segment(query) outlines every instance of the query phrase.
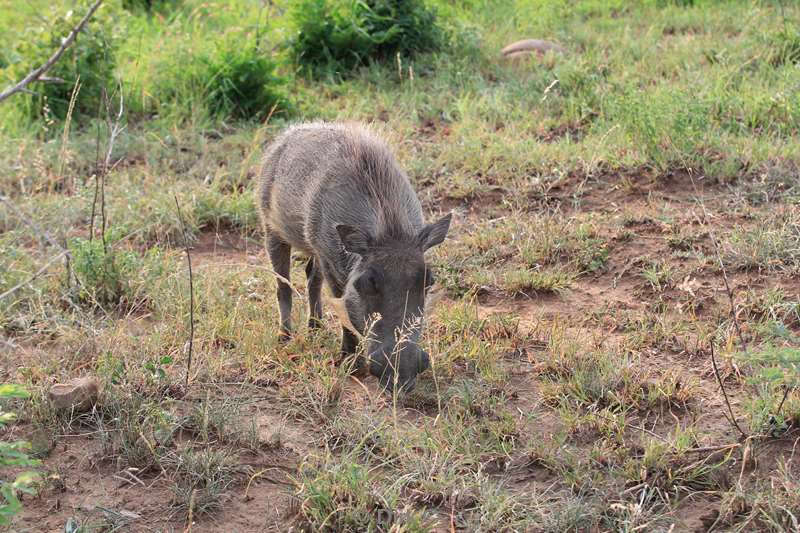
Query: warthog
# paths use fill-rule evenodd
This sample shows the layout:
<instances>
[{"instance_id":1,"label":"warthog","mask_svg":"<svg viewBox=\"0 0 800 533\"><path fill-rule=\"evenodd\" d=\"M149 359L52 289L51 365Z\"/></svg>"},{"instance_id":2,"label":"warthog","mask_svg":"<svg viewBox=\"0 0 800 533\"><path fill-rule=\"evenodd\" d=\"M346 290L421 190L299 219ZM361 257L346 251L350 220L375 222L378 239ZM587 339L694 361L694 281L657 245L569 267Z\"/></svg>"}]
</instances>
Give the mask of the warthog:
<instances>
[{"instance_id":1,"label":"warthog","mask_svg":"<svg viewBox=\"0 0 800 533\"><path fill-rule=\"evenodd\" d=\"M289 285L291 249L297 249L309 258L306 268L310 313L309 327L318 327L322 315L321 288L324 280L335 299L343 326L342 353L345 357L356 352L360 336L365 336L366 356L370 371L386 389L409 391L414 387L417 375L430 365L429 356L419 345L426 296L433 283L433 277L424 259L424 252L445 240L452 217L448 214L434 223L425 224L420 203L405 173L401 170L388 147L373 133L359 124L311 123L290 127L271 144L264 157L257 200L266 235L266 246L274 270L279 276L277 293L280 315L280 337L287 338L291 331L292 290Z\"/></svg>"}]
</instances>

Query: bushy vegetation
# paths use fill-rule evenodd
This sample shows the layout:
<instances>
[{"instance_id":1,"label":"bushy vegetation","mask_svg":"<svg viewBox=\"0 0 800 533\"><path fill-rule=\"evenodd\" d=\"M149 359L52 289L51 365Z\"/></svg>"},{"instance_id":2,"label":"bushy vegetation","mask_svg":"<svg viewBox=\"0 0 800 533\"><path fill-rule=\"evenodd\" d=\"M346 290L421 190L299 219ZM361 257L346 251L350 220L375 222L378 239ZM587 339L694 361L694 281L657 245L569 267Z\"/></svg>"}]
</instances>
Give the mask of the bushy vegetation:
<instances>
[{"instance_id":1,"label":"bushy vegetation","mask_svg":"<svg viewBox=\"0 0 800 533\"><path fill-rule=\"evenodd\" d=\"M163 71L157 78L158 108L179 117L188 117L199 111L207 113L211 118L257 121L273 116L278 117L288 115L292 110L287 89L287 79L277 73L277 63L269 57L268 53L251 45L244 45L236 40L216 44L207 51L199 53L193 50L186 50L166 60L162 65Z\"/></svg>"},{"instance_id":2,"label":"bushy vegetation","mask_svg":"<svg viewBox=\"0 0 800 533\"><path fill-rule=\"evenodd\" d=\"M0 495L4 499L0 504L0 525L8 525L13 517L21 511L22 507L18 493L36 494L32 486L37 476L33 471L25 471L15 475L11 479L7 479L7 475L4 471L0 483ZM27 468L39 466L40 462L29 456L30 444L24 441L14 441L10 442L2 441L0 445L0 469L6 470L10 468ZM0 400L3 404L0 408L0 429L3 429L17 418L13 412L7 412L6 404L14 399L26 398L30 395L24 388L14 384L1 384L0 389Z\"/></svg>"},{"instance_id":3,"label":"bushy vegetation","mask_svg":"<svg viewBox=\"0 0 800 533\"><path fill-rule=\"evenodd\" d=\"M290 43L292 56L301 69L314 74L347 75L357 67L366 65L370 61L394 61L399 54L402 59L419 53L438 49L444 42L443 30L437 24L435 11L426 5L424 0L302 0L293 4L291 15L297 30Z\"/></svg>"},{"instance_id":4,"label":"bushy vegetation","mask_svg":"<svg viewBox=\"0 0 800 533\"><path fill-rule=\"evenodd\" d=\"M167 12L180 4L181 0L122 0L122 5L124 9L133 12L143 11L147 13L160 12Z\"/></svg>"},{"instance_id":5,"label":"bushy vegetation","mask_svg":"<svg viewBox=\"0 0 800 533\"><path fill-rule=\"evenodd\" d=\"M60 121L65 119L70 111L70 102L74 99L72 117L77 121L100 115L104 92L112 92L115 87L116 51L125 34L125 17L109 9L101 8L73 44L45 76L53 81L38 82L31 86L32 94L18 96L17 103L29 118L47 121ZM49 16L24 30L11 52L7 53L11 59L0 75L5 84L22 79L27 73L45 63L84 14L81 9L64 12L60 7L52 7L46 12Z\"/></svg>"},{"instance_id":6,"label":"bushy vegetation","mask_svg":"<svg viewBox=\"0 0 800 533\"><path fill-rule=\"evenodd\" d=\"M142 254L118 246L118 233L111 231L105 239L97 238L92 240L80 238L73 239L69 246L73 259L72 267L74 272L76 285L73 289L78 302L93 308L130 311L145 308L150 302L149 292L154 281L164 275L165 262L162 252L156 247L151 248Z\"/></svg>"}]
</instances>

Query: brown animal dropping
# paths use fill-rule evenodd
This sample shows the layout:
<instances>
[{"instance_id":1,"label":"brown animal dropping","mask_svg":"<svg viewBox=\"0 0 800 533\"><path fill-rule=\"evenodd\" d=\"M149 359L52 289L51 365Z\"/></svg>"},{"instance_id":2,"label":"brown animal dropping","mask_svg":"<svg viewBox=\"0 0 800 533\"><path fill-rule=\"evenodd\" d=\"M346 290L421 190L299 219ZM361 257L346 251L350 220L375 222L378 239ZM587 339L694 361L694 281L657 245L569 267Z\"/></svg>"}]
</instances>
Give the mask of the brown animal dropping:
<instances>
[{"instance_id":1,"label":"brown animal dropping","mask_svg":"<svg viewBox=\"0 0 800 533\"><path fill-rule=\"evenodd\" d=\"M61 410L86 410L92 407L96 402L98 398L100 390L100 384L96 377L89 376L79 378L75 378L63 384L56 384L51 387L48 394L51 401L55 408Z\"/></svg>"},{"instance_id":2,"label":"brown animal dropping","mask_svg":"<svg viewBox=\"0 0 800 533\"><path fill-rule=\"evenodd\" d=\"M549 51L551 51L562 54L565 53L565 49L561 46L550 41L534 39L525 39L510 44L504 48L501 52L502 57L509 59L527 57L535 53L542 55Z\"/></svg>"}]
</instances>

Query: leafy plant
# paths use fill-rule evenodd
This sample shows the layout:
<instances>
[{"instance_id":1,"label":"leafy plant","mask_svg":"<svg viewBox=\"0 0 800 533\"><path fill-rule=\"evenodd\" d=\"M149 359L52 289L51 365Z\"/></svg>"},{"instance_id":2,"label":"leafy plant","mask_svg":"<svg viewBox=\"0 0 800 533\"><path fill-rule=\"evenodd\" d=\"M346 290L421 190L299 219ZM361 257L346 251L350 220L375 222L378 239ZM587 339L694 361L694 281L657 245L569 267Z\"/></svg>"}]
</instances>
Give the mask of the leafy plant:
<instances>
[{"instance_id":1,"label":"leafy plant","mask_svg":"<svg viewBox=\"0 0 800 533\"><path fill-rule=\"evenodd\" d=\"M312 74L344 75L371 60L394 60L397 55L412 56L420 52L436 50L442 46L444 39L443 31L437 23L436 13L421 0L304 0L294 5L291 14L298 31L290 43L291 54L301 69Z\"/></svg>"},{"instance_id":2,"label":"leafy plant","mask_svg":"<svg viewBox=\"0 0 800 533\"><path fill-rule=\"evenodd\" d=\"M146 292L152 280L158 278L164 268L163 255L158 247L153 247L143 254L134 251L113 247L118 238L116 232L110 231L107 235L105 245L101 239L90 240L77 237L71 241L69 247L73 257L73 270L78 283L74 295L78 303L98 308L115 307L121 309L134 309L150 302Z\"/></svg>"},{"instance_id":3,"label":"leafy plant","mask_svg":"<svg viewBox=\"0 0 800 533\"><path fill-rule=\"evenodd\" d=\"M19 492L30 494L36 493L32 487L37 476L35 472L27 471L16 475L13 480L0 479L0 494L4 500L0 504L0 525L7 525L13 516L21 510L22 505L18 497ZM29 457L30 444L23 441L15 441L13 442L0 442L0 467L33 467L38 466L40 462ZM6 401L17 398L26 398L30 395L25 389L15 384L2 384L0 388L0 400ZM4 428L7 424L15 420L16 414L0 409L0 429Z\"/></svg>"},{"instance_id":4,"label":"leafy plant","mask_svg":"<svg viewBox=\"0 0 800 533\"><path fill-rule=\"evenodd\" d=\"M158 82L159 99L162 105L171 106L180 113L194 113L193 105L201 107L211 116L224 119L229 117L246 120L260 120L266 117L290 114L294 110L286 91L287 79L277 74L277 63L256 47L242 47L237 43L220 43L212 50L198 54L192 50L179 54L178 58L164 63L160 68L163 72Z\"/></svg>"},{"instance_id":5,"label":"leafy plant","mask_svg":"<svg viewBox=\"0 0 800 533\"><path fill-rule=\"evenodd\" d=\"M134 13L139 12L146 12L148 13L165 11L180 4L180 0L122 0L122 5L124 9Z\"/></svg>"},{"instance_id":6,"label":"leafy plant","mask_svg":"<svg viewBox=\"0 0 800 533\"><path fill-rule=\"evenodd\" d=\"M229 48L222 50L217 56L208 56L204 58L207 96L207 104L214 114L242 119L261 119L270 114L284 114L291 110L284 88L286 80L276 74L276 63L254 48Z\"/></svg>"},{"instance_id":7,"label":"leafy plant","mask_svg":"<svg viewBox=\"0 0 800 533\"><path fill-rule=\"evenodd\" d=\"M82 116L95 117L102 102L103 92L114 85L115 54L124 22L116 13L112 14L103 5L60 59L46 74L51 81L35 83L29 96L17 99L23 105L28 116L35 119L53 119L62 120L66 118L77 81L80 85L74 103L73 117L78 119ZM20 79L29 72L45 63L83 15L83 10L69 11L52 16L50 20L39 26L31 27L24 32L12 54L8 74L11 79Z\"/></svg>"},{"instance_id":8,"label":"leafy plant","mask_svg":"<svg viewBox=\"0 0 800 533\"><path fill-rule=\"evenodd\" d=\"M174 359L170 356L166 355L166 356L157 357L152 360L145 362L143 366L154 379L162 380L166 378L166 372L164 367L172 363Z\"/></svg>"}]
</instances>

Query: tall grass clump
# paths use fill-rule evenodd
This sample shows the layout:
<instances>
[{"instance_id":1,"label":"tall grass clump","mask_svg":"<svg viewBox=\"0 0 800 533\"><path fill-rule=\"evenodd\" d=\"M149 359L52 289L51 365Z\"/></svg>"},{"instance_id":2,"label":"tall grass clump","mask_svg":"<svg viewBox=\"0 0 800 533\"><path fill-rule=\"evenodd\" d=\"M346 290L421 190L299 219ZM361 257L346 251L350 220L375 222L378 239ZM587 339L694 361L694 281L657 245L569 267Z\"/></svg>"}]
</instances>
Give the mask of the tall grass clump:
<instances>
[{"instance_id":1,"label":"tall grass clump","mask_svg":"<svg viewBox=\"0 0 800 533\"><path fill-rule=\"evenodd\" d=\"M355 69L372 61L395 60L396 56L409 57L421 52L433 51L441 48L444 42L444 31L438 23L436 13L421 0L302 0L294 5L290 14L297 31L290 43L290 53L300 70L313 75L333 75L344 76Z\"/></svg>"},{"instance_id":2,"label":"tall grass clump","mask_svg":"<svg viewBox=\"0 0 800 533\"><path fill-rule=\"evenodd\" d=\"M69 247L73 260L72 266L77 285L73 299L90 308L129 310L134 310L150 303L149 292L155 281L161 277L165 271L166 265L163 253L156 246L142 254L132 250L123 249L115 232L111 231L104 241L98 238L92 240L77 238L70 240Z\"/></svg>"},{"instance_id":3,"label":"tall grass clump","mask_svg":"<svg viewBox=\"0 0 800 533\"><path fill-rule=\"evenodd\" d=\"M46 74L50 81L32 83L30 92L23 95L15 95L14 99L24 116L31 120L60 121L67 117L73 92L77 91L71 118L76 121L97 116L99 108L103 100L103 92L114 87L115 53L124 35L125 17L108 6L102 6L60 59ZM7 68L0 70L0 78L4 83L14 83L47 61L85 13L83 9L62 12L54 10L48 19L21 32L9 55Z\"/></svg>"},{"instance_id":4,"label":"tall grass clump","mask_svg":"<svg viewBox=\"0 0 800 533\"><path fill-rule=\"evenodd\" d=\"M800 64L800 28L794 28L784 27L781 31L767 35L766 39L768 48L767 55L770 64L775 67L779 67L785 65L796 65Z\"/></svg>"},{"instance_id":5,"label":"tall grass clump","mask_svg":"<svg viewBox=\"0 0 800 533\"><path fill-rule=\"evenodd\" d=\"M277 73L278 63L259 48L252 46L242 47L232 42L221 43L209 50L198 54L189 50L178 54L170 63L161 65L157 90L159 105L177 118L188 118L199 112L205 113L208 117L217 119L262 120L269 116L289 115L293 110L287 91L288 80Z\"/></svg>"},{"instance_id":6,"label":"tall grass clump","mask_svg":"<svg viewBox=\"0 0 800 533\"><path fill-rule=\"evenodd\" d=\"M142 12L147 13L154 13L165 12L177 6L181 3L181 0L122 0L122 6L124 9L133 13L138 13Z\"/></svg>"},{"instance_id":7,"label":"tall grass clump","mask_svg":"<svg viewBox=\"0 0 800 533\"><path fill-rule=\"evenodd\" d=\"M653 167L661 171L665 171L675 166L682 167L700 165L706 160L702 157L708 147L709 112L705 104L697 95L669 90L657 90L643 96L639 91L630 90L621 96L612 100L609 105L609 112L618 119L631 145L640 155L640 162Z\"/></svg>"}]
</instances>

